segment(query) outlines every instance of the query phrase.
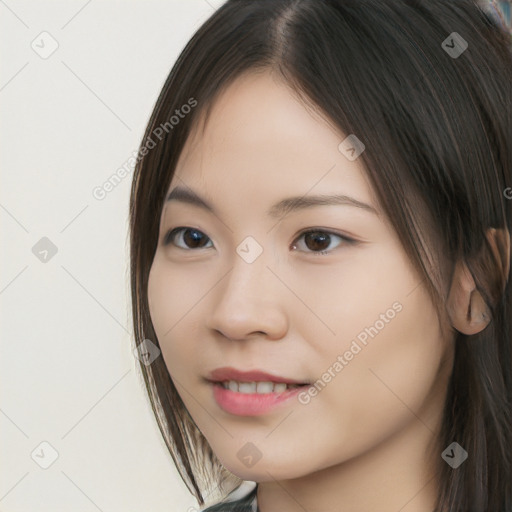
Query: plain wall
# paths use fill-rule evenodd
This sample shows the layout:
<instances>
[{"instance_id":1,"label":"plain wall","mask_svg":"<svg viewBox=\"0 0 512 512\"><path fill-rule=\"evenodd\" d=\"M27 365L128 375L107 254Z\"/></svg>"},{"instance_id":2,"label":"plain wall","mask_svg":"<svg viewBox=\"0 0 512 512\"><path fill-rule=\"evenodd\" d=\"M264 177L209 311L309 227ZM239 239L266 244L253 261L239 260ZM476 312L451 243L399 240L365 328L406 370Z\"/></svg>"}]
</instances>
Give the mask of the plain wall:
<instances>
[{"instance_id":1,"label":"plain wall","mask_svg":"<svg viewBox=\"0 0 512 512\"><path fill-rule=\"evenodd\" d=\"M1 313L0 400L1 455L0 512L132 512L186 511L197 505L177 473L158 430L132 350L128 263L128 205L132 171L101 200L92 192L128 161L137 149L158 94L176 58L194 32L222 2L213 0L49 1L7 0L0 2L0 34L1 170L0 205L1 241L0 308Z\"/></svg>"}]
</instances>

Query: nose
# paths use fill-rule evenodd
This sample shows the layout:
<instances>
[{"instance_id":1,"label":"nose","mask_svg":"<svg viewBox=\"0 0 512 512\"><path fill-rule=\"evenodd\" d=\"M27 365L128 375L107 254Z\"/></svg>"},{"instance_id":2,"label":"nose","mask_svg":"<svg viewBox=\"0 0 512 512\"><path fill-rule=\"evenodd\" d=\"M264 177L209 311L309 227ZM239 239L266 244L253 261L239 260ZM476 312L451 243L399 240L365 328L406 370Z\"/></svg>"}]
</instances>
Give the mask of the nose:
<instances>
[{"instance_id":1,"label":"nose","mask_svg":"<svg viewBox=\"0 0 512 512\"><path fill-rule=\"evenodd\" d=\"M279 339L285 336L288 328L288 317L285 310L285 295L287 288L276 275L276 271L269 268L267 259L264 252L255 262L248 263L238 256L234 259L232 268L222 279L212 292L212 308L207 318L207 327L219 332L227 338L234 340L244 340L258 334L270 339Z\"/></svg>"}]
</instances>

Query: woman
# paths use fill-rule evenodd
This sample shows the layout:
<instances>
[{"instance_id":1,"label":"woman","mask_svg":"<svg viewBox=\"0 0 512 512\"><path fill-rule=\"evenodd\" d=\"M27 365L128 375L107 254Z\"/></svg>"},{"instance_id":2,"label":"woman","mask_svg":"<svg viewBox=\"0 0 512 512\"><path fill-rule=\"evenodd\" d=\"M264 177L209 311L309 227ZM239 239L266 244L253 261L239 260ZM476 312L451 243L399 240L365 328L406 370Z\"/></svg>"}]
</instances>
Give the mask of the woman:
<instances>
[{"instance_id":1,"label":"woman","mask_svg":"<svg viewBox=\"0 0 512 512\"><path fill-rule=\"evenodd\" d=\"M136 344L152 341L163 355L141 368L159 427L181 476L202 506L214 492L227 498L207 511L307 511L512 512L511 431L512 377L510 263L510 234L512 195L512 57L510 32L489 10L471 0L228 0L192 37L169 74L147 127L134 175L130 208L132 297ZM257 484L241 496L243 481Z\"/></svg>"}]
</instances>

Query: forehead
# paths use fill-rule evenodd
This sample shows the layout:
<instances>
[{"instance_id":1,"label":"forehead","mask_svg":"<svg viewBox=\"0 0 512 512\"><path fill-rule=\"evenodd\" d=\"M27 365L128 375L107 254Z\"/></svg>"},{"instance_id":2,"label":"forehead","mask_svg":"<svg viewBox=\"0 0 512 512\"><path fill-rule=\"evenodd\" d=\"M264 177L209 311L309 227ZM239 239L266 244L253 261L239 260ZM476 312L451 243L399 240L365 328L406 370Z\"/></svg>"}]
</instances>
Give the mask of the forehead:
<instances>
[{"instance_id":1,"label":"forehead","mask_svg":"<svg viewBox=\"0 0 512 512\"><path fill-rule=\"evenodd\" d=\"M290 143L304 142L307 148L312 149L320 144L334 150L343 134L335 132L320 115L311 108L307 109L290 88L268 71L253 72L244 73L219 94L211 109L210 115L204 130L200 130L199 126L203 127L202 119L193 129L181 155L185 157L188 149L201 150L205 154L210 150L217 151L228 145L233 152L239 146L244 152L250 147L271 150L286 150ZM290 151L290 158L300 148Z\"/></svg>"},{"instance_id":2,"label":"forehead","mask_svg":"<svg viewBox=\"0 0 512 512\"><path fill-rule=\"evenodd\" d=\"M339 149L339 145L348 136L336 128L310 106L301 101L291 89L268 72L251 72L243 75L230 84L217 98L212 107L207 123L203 127L203 118L195 126L187 140L179 159L170 188L178 184L202 189L213 198L218 194L232 193L249 201L254 201L256 195L263 194L271 202L285 195L304 195L310 193L348 193L360 200L378 206L373 194L361 160L349 161Z\"/></svg>"}]
</instances>

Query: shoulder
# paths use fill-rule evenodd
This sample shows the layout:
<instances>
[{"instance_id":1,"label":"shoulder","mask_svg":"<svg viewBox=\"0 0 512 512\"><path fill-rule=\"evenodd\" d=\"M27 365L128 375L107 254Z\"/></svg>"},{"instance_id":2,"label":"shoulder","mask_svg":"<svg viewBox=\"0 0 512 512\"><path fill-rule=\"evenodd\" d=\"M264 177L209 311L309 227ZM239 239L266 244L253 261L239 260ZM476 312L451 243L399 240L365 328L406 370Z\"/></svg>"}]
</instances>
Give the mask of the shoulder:
<instances>
[{"instance_id":1,"label":"shoulder","mask_svg":"<svg viewBox=\"0 0 512 512\"><path fill-rule=\"evenodd\" d=\"M202 510L202 512L258 512L257 501L256 497L257 491L257 485L250 488L249 493L245 489L245 484L241 486L231 493L221 502ZM244 493L240 498L240 491L244 491Z\"/></svg>"}]
</instances>

